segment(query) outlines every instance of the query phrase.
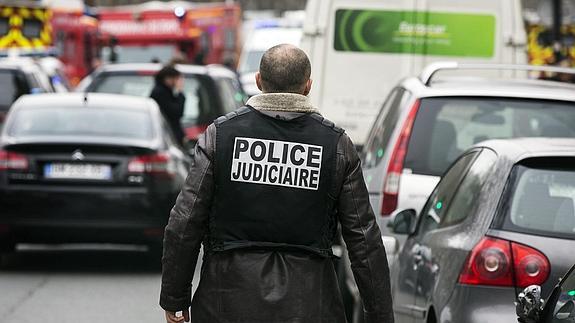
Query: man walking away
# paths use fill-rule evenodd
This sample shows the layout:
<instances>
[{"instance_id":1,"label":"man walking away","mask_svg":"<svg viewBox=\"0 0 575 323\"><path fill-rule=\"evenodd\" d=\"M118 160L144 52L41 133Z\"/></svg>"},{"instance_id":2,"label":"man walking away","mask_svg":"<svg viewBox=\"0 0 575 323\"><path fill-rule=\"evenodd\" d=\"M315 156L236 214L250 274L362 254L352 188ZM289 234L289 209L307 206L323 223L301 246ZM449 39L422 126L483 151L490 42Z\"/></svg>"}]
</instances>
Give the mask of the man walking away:
<instances>
[{"instance_id":1,"label":"man walking away","mask_svg":"<svg viewBox=\"0 0 575 323\"><path fill-rule=\"evenodd\" d=\"M171 129L179 144L182 145L185 136L181 125L181 121L184 111L185 96L182 94L184 80L182 75L174 66L164 66L155 76L155 85L150 95L151 98L155 100Z\"/></svg>"},{"instance_id":2,"label":"man walking away","mask_svg":"<svg viewBox=\"0 0 575 323\"><path fill-rule=\"evenodd\" d=\"M172 211L165 232L160 305L165 309L167 322L182 322L191 319L193 323L244 322L265 322L342 323L346 320L333 262L332 245L336 239L337 225L339 221L350 258L352 269L363 300L366 322L393 323L388 265L379 230L370 206L358 156L351 141L344 131L320 115L307 98L311 88L309 59L303 51L291 45L278 45L264 53L256 79L263 94L252 97L245 107L216 120L201 137L197 145L188 179ZM199 250L203 242L205 253L199 286L191 302L191 285ZM175 312L183 311L183 316L177 317Z\"/></svg>"}]
</instances>

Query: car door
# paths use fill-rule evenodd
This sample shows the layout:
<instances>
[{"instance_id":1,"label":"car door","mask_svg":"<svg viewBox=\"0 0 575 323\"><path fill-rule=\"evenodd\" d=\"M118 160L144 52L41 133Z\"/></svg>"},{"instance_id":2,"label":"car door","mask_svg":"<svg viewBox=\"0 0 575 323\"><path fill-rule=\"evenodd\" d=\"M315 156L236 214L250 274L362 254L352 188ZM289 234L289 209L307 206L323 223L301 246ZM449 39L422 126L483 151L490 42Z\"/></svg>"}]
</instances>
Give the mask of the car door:
<instances>
[{"instance_id":1,"label":"car door","mask_svg":"<svg viewBox=\"0 0 575 323\"><path fill-rule=\"evenodd\" d=\"M444 211L455 191L469 167L478 154L479 150L472 150L459 158L447 172L430 197L419 216L419 222L415 233L408 237L397 260L397 272L398 276L397 285L394 289L394 311L400 323L417 322L423 319L426 313L426 308L418 306L427 291L422 289L422 284L418 283L419 275L423 278L433 273L433 268L426 268L425 264L430 263L431 254L429 249L421 244L422 239L429 232L436 229L441 221ZM427 271L422 273L419 271Z\"/></svg>"},{"instance_id":2,"label":"car door","mask_svg":"<svg viewBox=\"0 0 575 323\"><path fill-rule=\"evenodd\" d=\"M547 301L542 316L541 323L566 323L575 321L575 267L572 267L570 271L563 278L560 283L555 289Z\"/></svg>"},{"instance_id":3,"label":"car door","mask_svg":"<svg viewBox=\"0 0 575 323\"><path fill-rule=\"evenodd\" d=\"M463 229L467 224L460 225L470 216L475 213L480 204L478 197L497 160L497 156L491 149L474 150L464 155L451 169L447 174L444 181L434 197L428 203L421 216L421 228L417 237L417 248L421 255L418 262L415 305L414 309L417 313L416 321L426 322L430 314L429 309L443 304L446 300L438 295L449 295L455 281L468 254L464 241L473 239L474 233ZM475 235L483 235L478 230L474 230Z\"/></svg>"}]
</instances>

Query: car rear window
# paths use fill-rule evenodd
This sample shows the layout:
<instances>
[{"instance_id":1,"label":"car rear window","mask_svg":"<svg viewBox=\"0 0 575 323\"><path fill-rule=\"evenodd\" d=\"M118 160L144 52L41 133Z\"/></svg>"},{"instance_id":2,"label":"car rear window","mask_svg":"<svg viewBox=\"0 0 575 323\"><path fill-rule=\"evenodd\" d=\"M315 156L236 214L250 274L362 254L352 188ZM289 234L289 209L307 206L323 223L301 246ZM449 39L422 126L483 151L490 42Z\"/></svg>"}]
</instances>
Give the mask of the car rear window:
<instances>
[{"instance_id":1,"label":"car rear window","mask_svg":"<svg viewBox=\"0 0 575 323\"><path fill-rule=\"evenodd\" d=\"M150 113L146 111L99 107L89 108L55 108L32 108L22 109L17 112L9 127L9 135L16 137L49 136L68 136L111 137L129 139L149 140L153 138L154 134Z\"/></svg>"},{"instance_id":2,"label":"car rear window","mask_svg":"<svg viewBox=\"0 0 575 323\"><path fill-rule=\"evenodd\" d=\"M102 73L97 77L89 88L90 92L108 93L130 95L144 97L149 97L154 85L154 77L152 74L122 73ZM184 88L184 94L186 98L183 118L182 122L185 124L190 123L194 123L199 119L210 118L213 113L210 109L211 105L210 100L210 93L206 82L203 78L192 75L185 75Z\"/></svg>"},{"instance_id":3,"label":"car rear window","mask_svg":"<svg viewBox=\"0 0 575 323\"><path fill-rule=\"evenodd\" d=\"M554 159L542 159L535 165L518 165L514 167L499 213L499 223L495 225L507 230L527 233L571 238L575 238L575 170L573 166L575 159L571 158Z\"/></svg>"},{"instance_id":4,"label":"car rear window","mask_svg":"<svg viewBox=\"0 0 575 323\"><path fill-rule=\"evenodd\" d=\"M537 100L490 98L431 98L423 99L417 114L409 144L405 164L406 168L417 174L440 176L461 153L473 145L486 140L522 137L575 137L575 103Z\"/></svg>"}]
</instances>

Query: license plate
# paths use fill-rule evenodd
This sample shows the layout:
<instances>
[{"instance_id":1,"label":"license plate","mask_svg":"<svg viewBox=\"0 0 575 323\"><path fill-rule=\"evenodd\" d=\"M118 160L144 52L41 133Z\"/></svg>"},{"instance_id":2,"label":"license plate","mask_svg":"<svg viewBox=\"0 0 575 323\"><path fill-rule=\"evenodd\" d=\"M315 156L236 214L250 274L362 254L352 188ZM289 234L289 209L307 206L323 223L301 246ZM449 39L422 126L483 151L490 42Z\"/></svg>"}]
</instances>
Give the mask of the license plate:
<instances>
[{"instance_id":1,"label":"license plate","mask_svg":"<svg viewBox=\"0 0 575 323\"><path fill-rule=\"evenodd\" d=\"M50 179L75 179L98 180L111 180L112 178L111 165L85 164L67 164L53 163L51 164L46 164L44 168L44 177Z\"/></svg>"}]
</instances>

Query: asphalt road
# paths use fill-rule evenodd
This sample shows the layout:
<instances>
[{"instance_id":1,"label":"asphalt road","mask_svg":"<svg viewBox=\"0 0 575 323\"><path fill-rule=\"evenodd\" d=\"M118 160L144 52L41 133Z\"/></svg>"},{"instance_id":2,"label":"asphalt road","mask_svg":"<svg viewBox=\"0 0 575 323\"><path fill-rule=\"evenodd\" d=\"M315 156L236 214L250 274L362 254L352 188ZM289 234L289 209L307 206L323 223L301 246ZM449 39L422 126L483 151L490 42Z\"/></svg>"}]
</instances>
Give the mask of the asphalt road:
<instances>
[{"instance_id":1,"label":"asphalt road","mask_svg":"<svg viewBox=\"0 0 575 323\"><path fill-rule=\"evenodd\" d=\"M25 323L29 322L58 323L69 323L86 322L95 323L126 322L163 322L163 310L157 305L160 287L160 260L143 251L128 250L115 248L100 249L72 248L68 247L63 249L26 249L5 257L0 268L0 323ZM198 269L193 283L197 287Z\"/></svg>"}]
</instances>

